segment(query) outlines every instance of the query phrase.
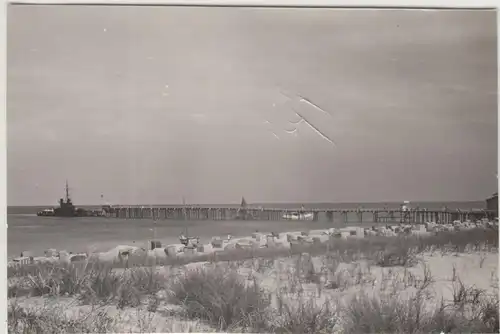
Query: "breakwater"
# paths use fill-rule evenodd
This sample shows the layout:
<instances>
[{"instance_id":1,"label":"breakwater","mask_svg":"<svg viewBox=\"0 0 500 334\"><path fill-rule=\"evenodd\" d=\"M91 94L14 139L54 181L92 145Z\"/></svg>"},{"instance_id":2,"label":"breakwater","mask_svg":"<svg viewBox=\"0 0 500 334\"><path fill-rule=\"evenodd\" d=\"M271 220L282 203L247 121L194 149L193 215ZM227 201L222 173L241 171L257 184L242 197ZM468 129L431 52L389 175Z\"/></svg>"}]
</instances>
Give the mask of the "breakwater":
<instances>
[{"instance_id":1,"label":"breakwater","mask_svg":"<svg viewBox=\"0 0 500 334\"><path fill-rule=\"evenodd\" d=\"M153 207L131 206L117 206L103 209L103 216L110 218L133 219L178 220L256 220L273 221L302 220L335 222L344 223L357 222L361 223L365 222L384 223L394 222L413 223L423 223L432 221L438 223L446 224L457 220L464 221L468 220L475 221L485 218L491 220L495 219L495 212L491 210L427 210L423 209L413 210L369 209L310 209L256 208L214 207L204 207L196 206L186 207L182 206L176 207Z\"/></svg>"}]
</instances>

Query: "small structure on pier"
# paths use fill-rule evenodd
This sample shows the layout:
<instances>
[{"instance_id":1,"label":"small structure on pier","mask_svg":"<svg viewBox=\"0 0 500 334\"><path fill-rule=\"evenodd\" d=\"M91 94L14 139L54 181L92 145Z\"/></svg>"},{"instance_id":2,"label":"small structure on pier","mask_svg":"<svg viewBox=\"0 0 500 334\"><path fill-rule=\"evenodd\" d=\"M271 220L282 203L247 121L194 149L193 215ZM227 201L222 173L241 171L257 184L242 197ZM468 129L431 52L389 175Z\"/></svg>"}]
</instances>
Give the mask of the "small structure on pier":
<instances>
[{"instance_id":1,"label":"small structure on pier","mask_svg":"<svg viewBox=\"0 0 500 334\"><path fill-rule=\"evenodd\" d=\"M399 222L404 223L409 222L411 217L410 216L410 212L411 210L410 205L410 201L404 201L402 205L401 206L401 221Z\"/></svg>"}]
</instances>

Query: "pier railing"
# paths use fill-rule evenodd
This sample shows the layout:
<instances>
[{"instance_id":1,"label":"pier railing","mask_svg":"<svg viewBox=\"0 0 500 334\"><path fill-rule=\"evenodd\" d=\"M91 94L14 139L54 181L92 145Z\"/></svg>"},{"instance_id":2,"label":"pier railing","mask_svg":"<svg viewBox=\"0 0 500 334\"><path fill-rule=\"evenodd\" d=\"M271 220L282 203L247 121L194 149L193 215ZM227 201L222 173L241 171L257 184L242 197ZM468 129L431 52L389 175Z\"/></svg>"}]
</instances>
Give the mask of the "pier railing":
<instances>
[{"instance_id":1,"label":"pier railing","mask_svg":"<svg viewBox=\"0 0 500 334\"><path fill-rule=\"evenodd\" d=\"M296 220L304 220L345 223L388 223L392 222L411 223L423 223L427 222L450 223L456 220L464 221L469 220L474 221L486 218L492 221L496 216L495 211L489 210L428 210L424 209L412 210L380 209L304 209L261 208L213 207L187 206L189 207L152 207L130 206L119 206L105 209L104 215L110 218L137 219L180 220L250 220L283 221L290 220L291 214L301 212L309 213L309 215L296 215Z\"/></svg>"}]
</instances>

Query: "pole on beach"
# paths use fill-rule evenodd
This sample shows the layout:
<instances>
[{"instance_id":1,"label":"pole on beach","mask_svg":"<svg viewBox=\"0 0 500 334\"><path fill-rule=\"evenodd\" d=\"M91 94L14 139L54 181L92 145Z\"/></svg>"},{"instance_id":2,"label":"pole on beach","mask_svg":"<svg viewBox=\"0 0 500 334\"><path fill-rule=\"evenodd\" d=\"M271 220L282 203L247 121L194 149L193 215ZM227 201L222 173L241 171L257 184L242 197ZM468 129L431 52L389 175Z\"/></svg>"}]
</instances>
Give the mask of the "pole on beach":
<instances>
[{"instance_id":1,"label":"pole on beach","mask_svg":"<svg viewBox=\"0 0 500 334\"><path fill-rule=\"evenodd\" d=\"M153 236L154 250L153 255L154 259L153 266L154 271L156 272L156 238L156 220L157 219L153 218Z\"/></svg>"},{"instance_id":2,"label":"pole on beach","mask_svg":"<svg viewBox=\"0 0 500 334\"><path fill-rule=\"evenodd\" d=\"M156 219L154 215L153 207L151 205L150 209L151 207L151 215L153 222L153 230L152 228L153 234L153 242L156 249Z\"/></svg>"},{"instance_id":3,"label":"pole on beach","mask_svg":"<svg viewBox=\"0 0 500 334\"><path fill-rule=\"evenodd\" d=\"M153 219L153 239L155 243L156 241L156 219ZM156 247L156 242L155 244L155 249Z\"/></svg>"},{"instance_id":4,"label":"pole on beach","mask_svg":"<svg viewBox=\"0 0 500 334\"><path fill-rule=\"evenodd\" d=\"M185 237L188 238L188 242L189 242L189 238L187 224L186 222L187 218L187 211L185 198L183 195L182 199L183 205L183 217L185 228Z\"/></svg>"},{"instance_id":5,"label":"pole on beach","mask_svg":"<svg viewBox=\"0 0 500 334\"><path fill-rule=\"evenodd\" d=\"M153 207L151 204L151 216L153 220L153 230L152 228L153 234L153 239L151 243L151 247L153 258L153 270L156 272L156 230L156 219L154 215Z\"/></svg>"}]
</instances>

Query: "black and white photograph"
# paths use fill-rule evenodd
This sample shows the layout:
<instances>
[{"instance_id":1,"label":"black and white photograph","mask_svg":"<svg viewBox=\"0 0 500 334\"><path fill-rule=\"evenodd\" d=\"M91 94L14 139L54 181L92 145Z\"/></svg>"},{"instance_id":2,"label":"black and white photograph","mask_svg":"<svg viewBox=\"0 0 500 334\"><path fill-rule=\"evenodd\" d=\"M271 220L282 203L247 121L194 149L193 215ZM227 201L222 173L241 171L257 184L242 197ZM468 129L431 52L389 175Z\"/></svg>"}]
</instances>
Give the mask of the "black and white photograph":
<instances>
[{"instance_id":1,"label":"black and white photograph","mask_svg":"<svg viewBox=\"0 0 500 334\"><path fill-rule=\"evenodd\" d=\"M390 9L374 8L135 5L54 5L7 4L6 71L7 324L9 333L132 333L203 332L324 334L329 333L499 333L498 222L498 15L496 9Z\"/></svg>"}]
</instances>

